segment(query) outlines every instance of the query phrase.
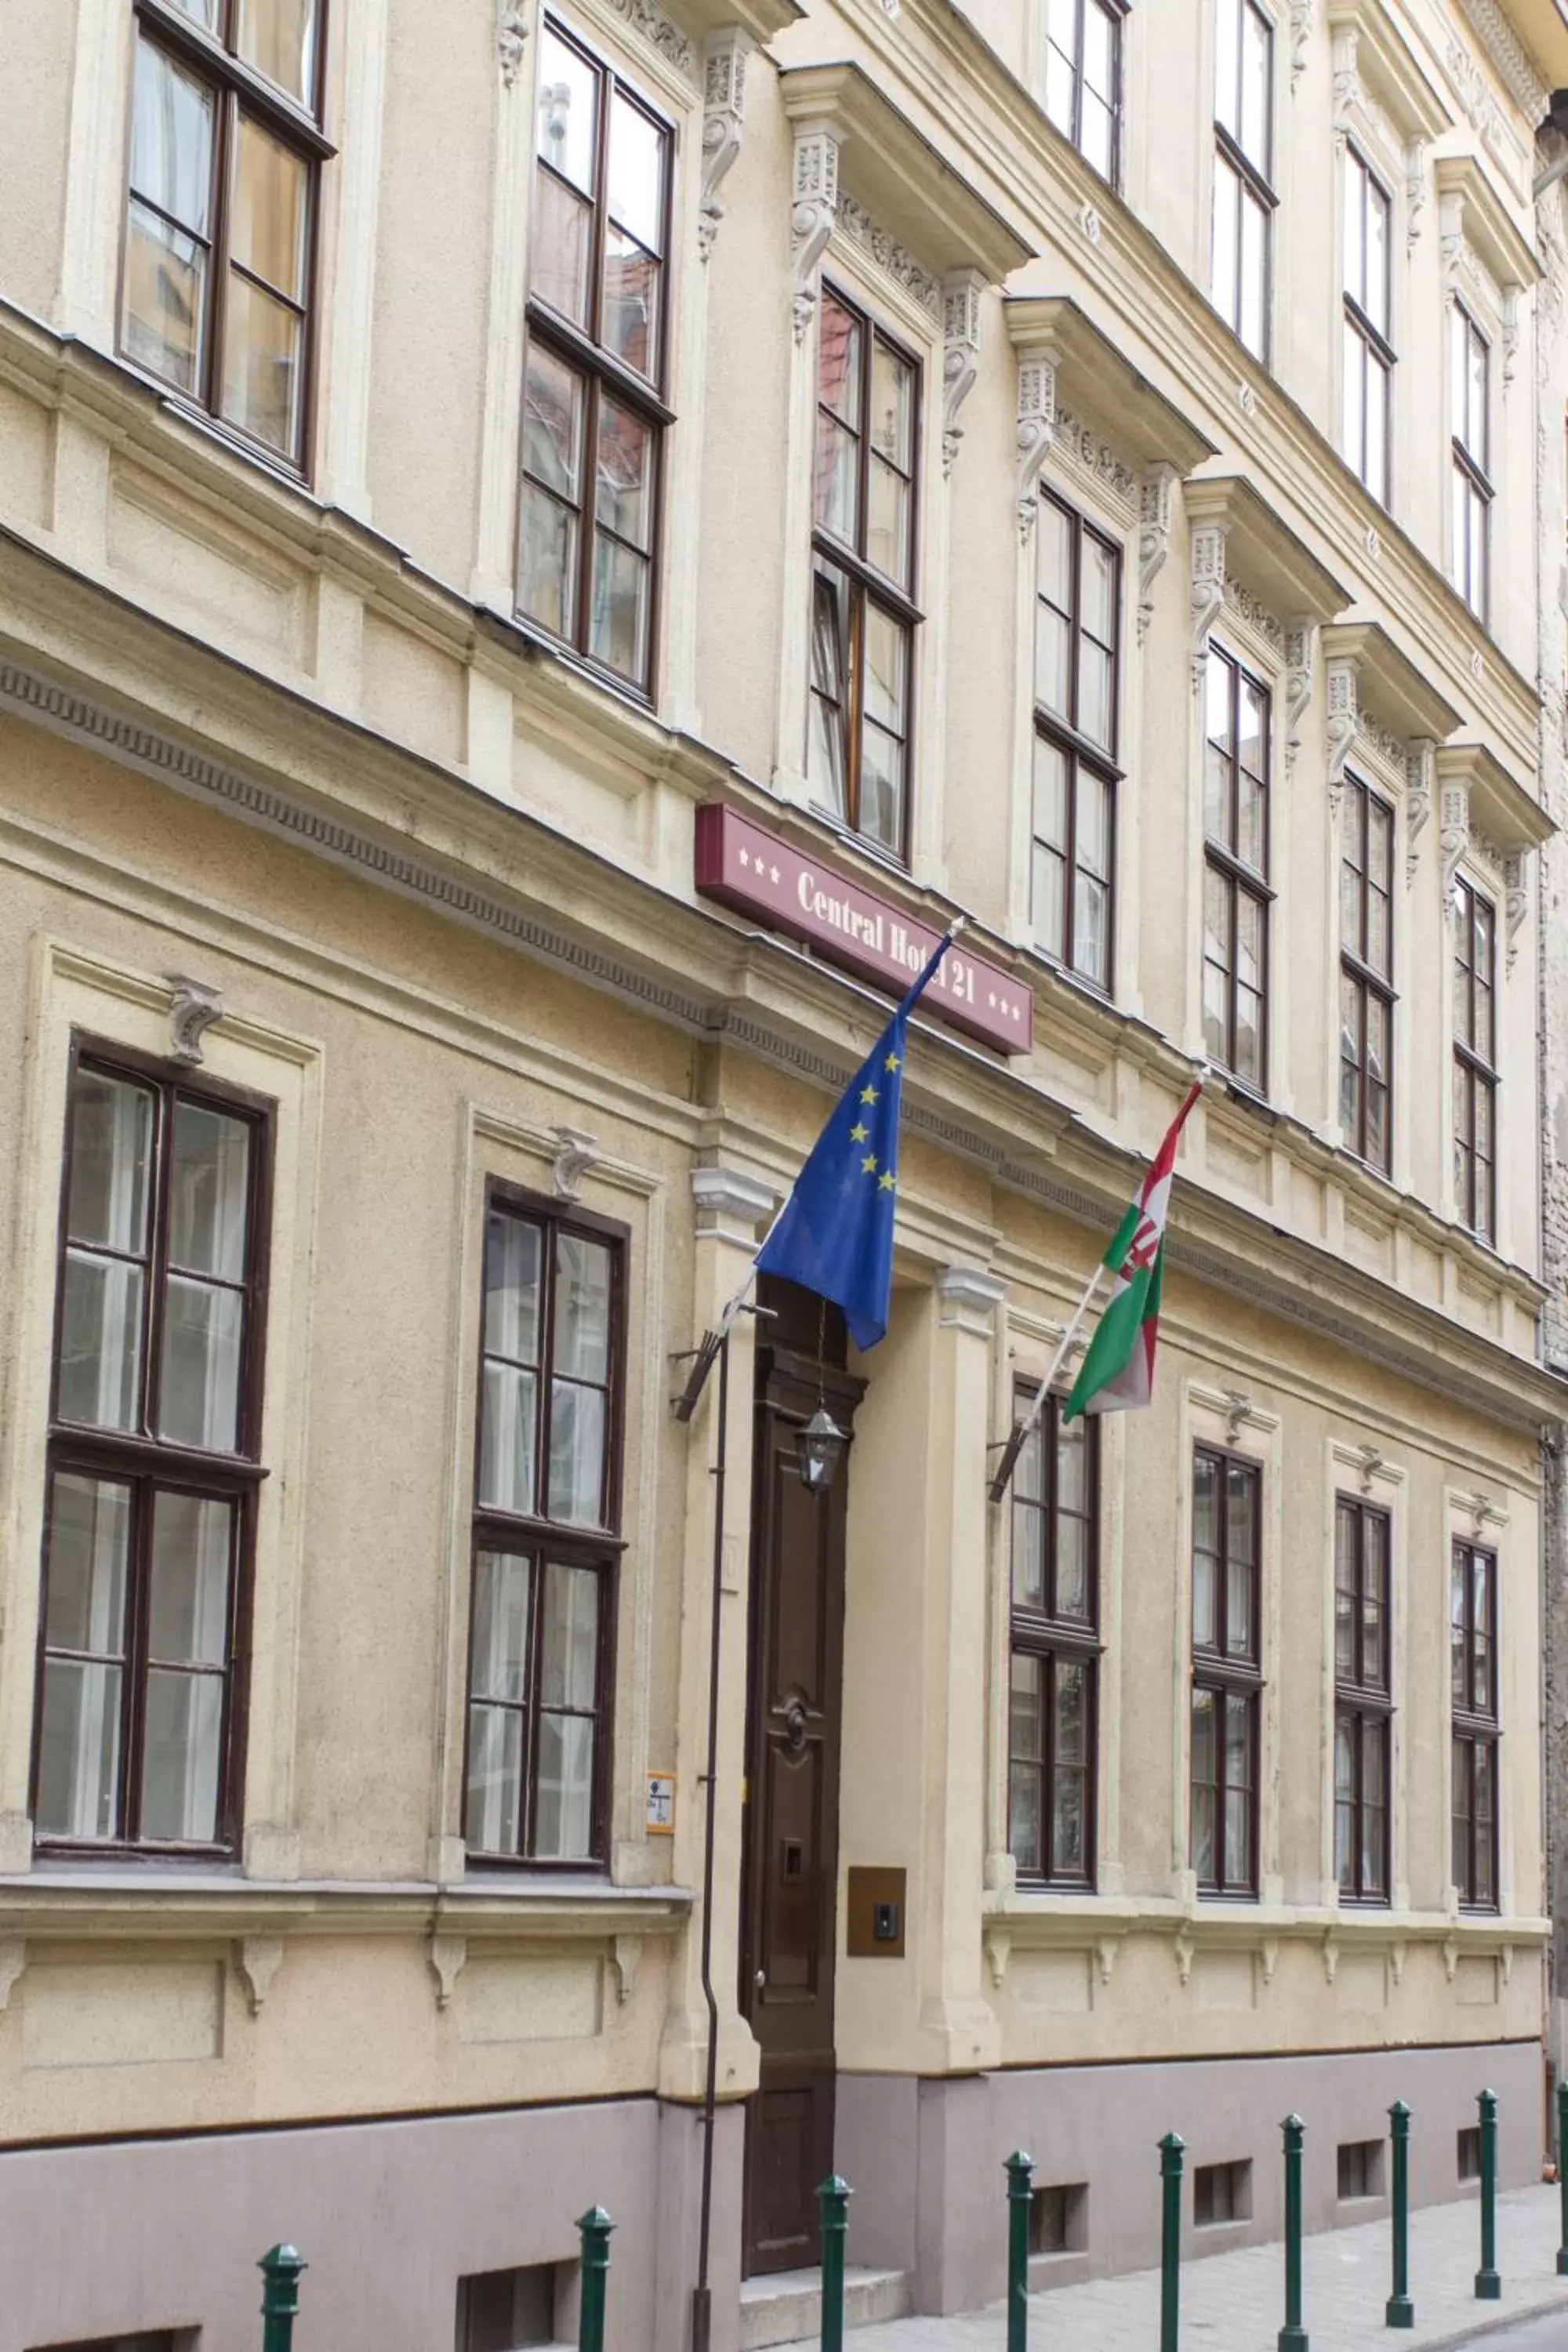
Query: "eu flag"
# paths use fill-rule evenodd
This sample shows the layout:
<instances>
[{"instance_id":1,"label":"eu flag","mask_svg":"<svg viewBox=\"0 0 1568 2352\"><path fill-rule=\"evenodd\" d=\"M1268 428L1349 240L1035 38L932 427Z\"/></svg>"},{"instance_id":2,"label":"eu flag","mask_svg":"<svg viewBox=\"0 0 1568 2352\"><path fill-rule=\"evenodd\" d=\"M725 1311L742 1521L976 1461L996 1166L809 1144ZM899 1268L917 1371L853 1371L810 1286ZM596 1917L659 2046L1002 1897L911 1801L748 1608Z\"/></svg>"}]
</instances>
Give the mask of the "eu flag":
<instances>
[{"instance_id":1,"label":"eu flag","mask_svg":"<svg viewBox=\"0 0 1568 2352\"><path fill-rule=\"evenodd\" d=\"M834 1111L757 1256L756 1270L780 1275L839 1305L857 1348L866 1350L885 1336L890 1292L901 1089L907 1019L952 940L951 933L940 942Z\"/></svg>"}]
</instances>

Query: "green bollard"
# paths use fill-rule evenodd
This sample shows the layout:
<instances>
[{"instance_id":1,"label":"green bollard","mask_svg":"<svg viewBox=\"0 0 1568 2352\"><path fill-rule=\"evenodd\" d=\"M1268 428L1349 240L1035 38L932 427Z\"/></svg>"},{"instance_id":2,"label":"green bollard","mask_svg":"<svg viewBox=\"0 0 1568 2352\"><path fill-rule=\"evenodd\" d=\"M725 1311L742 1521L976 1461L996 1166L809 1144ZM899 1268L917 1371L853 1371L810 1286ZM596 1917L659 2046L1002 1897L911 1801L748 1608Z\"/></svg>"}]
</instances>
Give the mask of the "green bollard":
<instances>
[{"instance_id":1,"label":"green bollard","mask_svg":"<svg viewBox=\"0 0 1568 2352\"><path fill-rule=\"evenodd\" d=\"M294 2322L299 2309L299 2280L307 2264L293 2245L283 2243L273 2246L258 2263L264 2274L263 2303L263 2352L290 2352Z\"/></svg>"},{"instance_id":2,"label":"green bollard","mask_svg":"<svg viewBox=\"0 0 1568 2352\"><path fill-rule=\"evenodd\" d=\"M1163 2200L1160 2352L1179 2352L1179 2273L1184 2143L1180 2135L1171 2131L1160 2142Z\"/></svg>"},{"instance_id":3,"label":"green bollard","mask_svg":"<svg viewBox=\"0 0 1568 2352\"><path fill-rule=\"evenodd\" d=\"M1556 2271L1559 2275L1568 2275L1568 2078L1558 2082L1556 2095L1557 2116L1557 2164L1561 2202L1561 2240L1556 2260Z\"/></svg>"},{"instance_id":4,"label":"green bollard","mask_svg":"<svg viewBox=\"0 0 1568 2352\"><path fill-rule=\"evenodd\" d=\"M581 2238L581 2281L578 2352L603 2352L605 2327L610 2236L615 2225L605 2209L595 2204L577 2221Z\"/></svg>"},{"instance_id":5,"label":"green bollard","mask_svg":"<svg viewBox=\"0 0 1568 2352\"><path fill-rule=\"evenodd\" d=\"M1008 2224L1008 2263L1006 2352L1026 2352L1029 2231L1032 2195L1033 2158L1020 2150L1006 2158L1004 2168L1007 2177Z\"/></svg>"},{"instance_id":6,"label":"green bollard","mask_svg":"<svg viewBox=\"0 0 1568 2352\"><path fill-rule=\"evenodd\" d=\"M1496 2181L1497 2095L1489 2088L1479 2094L1480 2158L1481 2266L1475 2275L1474 2293L1477 2299L1500 2300L1501 2283L1496 2265L1495 2205Z\"/></svg>"},{"instance_id":7,"label":"green bollard","mask_svg":"<svg viewBox=\"0 0 1568 2352\"><path fill-rule=\"evenodd\" d=\"M1285 2261L1286 2319L1278 2337L1279 2352L1308 2352L1309 2338L1301 2321L1301 2257L1302 2206L1301 2189L1304 2125L1300 2116L1292 2113L1282 2124L1285 2172Z\"/></svg>"},{"instance_id":8,"label":"green bollard","mask_svg":"<svg viewBox=\"0 0 1568 2352\"><path fill-rule=\"evenodd\" d=\"M1392 2155L1392 2182L1393 2290L1385 2306L1385 2326L1407 2329L1415 2325L1414 2305L1408 2292L1408 2158L1411 2112L1405 2103L1397 2100L1390 2108Z\"/></svg>"},{"instance_id":9,"label":"green bollard","mask_svg":"<svg viewBox=\"0 0 1568 2352\"><path fill-rule=\"evenodd\" d=\"M847 2182L835 2173L820 2185L822 2264L821 2309L821 2352L843 2352L845 2263L848 2199L853 2193Z\"/></svg>"}]
</instances>

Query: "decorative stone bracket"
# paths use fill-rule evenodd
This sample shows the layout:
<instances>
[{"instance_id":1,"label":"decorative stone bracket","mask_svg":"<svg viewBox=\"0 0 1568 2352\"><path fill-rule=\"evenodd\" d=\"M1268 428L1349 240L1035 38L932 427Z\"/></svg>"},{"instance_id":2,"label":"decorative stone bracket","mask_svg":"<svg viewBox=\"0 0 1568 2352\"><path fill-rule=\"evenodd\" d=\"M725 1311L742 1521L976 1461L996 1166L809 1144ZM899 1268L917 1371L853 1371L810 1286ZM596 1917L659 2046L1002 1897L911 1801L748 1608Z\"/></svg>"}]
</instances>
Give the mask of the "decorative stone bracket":
<instances>
[{"instance_id":1,"label":"decorative stone bracket","mask_svg":"<svg viewBox=\"0 0 1568 2352\"><path fill-rule=\"evenodd\" d=\"M755 44L742 26L731 25L708 34L703 51L704 114L701 146L702 163L698 231L700 257L708 262L725 209L717 191L738 156L742 142L746 67Z\"/></svg>"},{"instance_id":2,"label":"decorative stone bracket","mask_svg":"<svg viewBox=\"0 0 1568 2352\"><path fill-rule=\"evenodd\" d=\"M1504 868L1505 896L1506 972L1511 972L1517 958L1517 936L1528 910L1528 897L1525 886L1525 852L1516 851L1506 855Z\"/></svg>"},{"instance_id":3,"label":"decorative stone bracket","mask_svg":"<svg viewBox=\"0 0 1568 2352\"><path fill-rule=\"evenodd\" d=\"M943 361L943 405L942 465L944 478L951 475L963 431L955 420L959 410L978 378L981 296L985 281L984 273L973 268L953 271L942 282Z\"/></svg>"},{"instance_id":4,"label":"decorative stone bracket","mask_svg":"<svg viewBox=\"0 0 1568 2352\"><path fill-rule=\"evenodd\" d=\"M566 1125L556 1125L550 1131L558 1147L552 1164L552 1187L554 1197L562 1201L575 1202L582 1176L599 1156L596 1139L592 1135Z\"/></svg>"},{"instance_id":5,"label":"decorative stone bracket","mask_svg":"<svg viewBox=\"0 0 1568 2352\"><path fill-rule=\"evenodd\" d=\"M1418 862L1418 839L1430 819L1433 773L1436 745L1432 738L1416 738L1408 744L1406 761L1406 887L1413 884Z\"/></svg>"},{"instance_id":6,"label":"decorative stone bracket","mask_svg":"<svg viewBox=\"0 0 1568 2352\"><path fill-rule=\"evenodd\" d=\"M235 1964L245 1986L249 2011L253 2018L259 2013L283 1959L284 1950L282 1938L276 1936L258 1936L240 1938L235 1948Z\"/></svg>"},{"instance_id":7,"label":"decorative stone bracket","mask_svg":"<svg viewBox=\"0 0 1568 2352\"><path fill-rule=\"evenodd\" d=\"M1292 97L1304 72L1312 24L1315 0L1289 0L1290 38L1289 87Z\"/></svg>"},{"instance_id":8,"label":"decorative stone bracket","mask_svg":"<svg viewBox=\"0 0 1568 2352\"><path fill-rule=\"evenodd\" d=\"M26 1946L22 1937L0 1938L0 2013L7 2008L12 1991L25 1970L26 1963Z\"/></svg>"},{"instance_id":9,"label":"decorative stone bracket","mask_svg":"<svg viewBox=\"0 0 1568 2352\"><path fill-rule=\"evenodd\" d=\"M1195 697L1202 695L1206 669L1209 634L1225 603L1226 528L1216 521L1194 527L1191 534L1189 604L1192 691Z\"/></svg>"},{"instance_id":10,"label":"decorative stone bracket","mask_svg":"<svg viewBox=\"0 0 1568 2352\"><path fill-rule=\"evenodd\" d=\"M437 2001L438 2009L445 2010L448 2007L458 1980L467 1962L468 1946L465 1937L437 1931L431 1936L428 1956L430 1965L437 1980Z\"/></svg>"},{"instance_id":11,"label":"decorative stone bracket","mask_svg":"<svg viewBox=\"0 0 1568 2352\"><path fill-rule=\"evenodd\" d=\"M184 975L171 973L166 977L174 996L169 1009L170 1058L184 1066L198 1066L203 1061L202 1039L207 1028L223 1016L224 996L215 985Z\"/></svg>"},{"instance_id":12,"label":"decorative stone bracket","mask_svg":"<svg viewBox=\"0 0 1568 2352\"><path fill-rule=\"evenodd\" d=\"M1176 467L1161 460L1146 467L1140 484L1140 524L1138 544L1138 590L1136 621L1137 641L1141 646L1146 640L1153 614L1152 584L1168 559L1172 529L1174 485L1179 477Z\"/></svg>"},{"instance_id":13,"label":"decorative stone bracket","mask_svg":"<svg viewBox=\"0 0 1568 2352\"><path fill-rule=\"evenodd\" d=\"M525 52L529 26L526 0L497 0L497 48L503 86L510 90L515 87L519 79Z\"/></svg>"},{"instance_id":14,"label":"decorative stone bracket","mask_svg":"<svg viewBox=\"0 0 1568 2352\"><path fill-rule=\"evenodd\" d=\"M1286 631L1285 721L1286 741L1285 760L1287 781L1292 777L1300 745L1300 723L1311 699L1316 671L1317 627L1310 619L1299 618L1289 625Z\"/></svg>"},{"instance_id":15,"label":"decorative stone bracket","mask_svg":"<svg viewBox=\"0 0 1568 2352\"><path fill-rule=\"evenodd\" d=\"M1328 758L1327 762L1327 784L1331 813L1337 817L1342 801L1346 768L1359 723L1356 665L1351 659L1331 659L1326 669Z\"/></svg>"},{"instance_id":16,"label":"decorative stone bracket","mask_svg":"<svg viewBox=\"0 0 1568 2352\"><path fill-rule=\"evenodd\" d=\"M817 268L835 226L838 199L839 139L834 131L821 124L798 128L795 142L791 221L793 268L792 310L795 342L802 342L815 316L818 299Z\"/></svg>"},{"instance_id":17,"label":"decorative stone bracket","mask_svg":"<svg viewBox=\"0 0 1568 2352\"><path fill-rule=\"evenodd\" d=\"M1468 787L1465 782L1444 782L1441 792L1439 841L1442 860L1441 887L1445 908L1453 910L1453 886L1459 866L1468 850L1469 840Z\"/></svg>"},{"instance_id":18,"label":"decorative stone bracket","mask_svg":"<svg viewBox=\"0 0 1568 2352\"><path fill-rule=\"evenodd\" d=\"M1054 362L1040 353L1025 351L1019 359L1016 433L1017 461L1015 486L1016 517L1021 541L1027 543L1034 530L1038 509L1037 485L1054 437L1057 414L1056 396L1057 370Z\"/></svg>"}]
</instances>

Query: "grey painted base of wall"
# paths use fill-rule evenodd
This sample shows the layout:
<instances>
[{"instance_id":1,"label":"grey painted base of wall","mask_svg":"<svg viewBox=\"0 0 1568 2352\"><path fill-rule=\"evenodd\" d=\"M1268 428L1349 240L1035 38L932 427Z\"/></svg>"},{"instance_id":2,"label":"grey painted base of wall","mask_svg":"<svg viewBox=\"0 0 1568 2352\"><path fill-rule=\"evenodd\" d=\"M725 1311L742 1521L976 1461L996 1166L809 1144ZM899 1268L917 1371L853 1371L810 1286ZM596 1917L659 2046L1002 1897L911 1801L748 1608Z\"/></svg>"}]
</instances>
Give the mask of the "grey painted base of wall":
<instances>
[{"instance_id":1,"label":"grey painted base of wall","mask_svg":"<svg viewBox=\"0 0 1568 2352\"><path fill-rule=\"evenodd\" d=\"M1293 2111L1308 2125L1302 2199L1307 2230L1374 2219L1387 2210L1385 2199L1337 2201L1339 2144L1385 2138L1388 2106L1401 2097L1412 2107L1411 2199L1420 2204L1472 2194L1458 2179L1458 2132L1476 2121L1476 2093L1488 2086L1498 2092L1500 2184L1511 2188L1539 2179L1543 2142L1543 2058L1538 2042L1018 2071L953 2080L841 2074L837 2087L836 2162L857 2191L850 2210L849 2260L913 2273L916 2310L938 2314L973 2309L1001 2298L1005 2285L1005 2157L1020 2147L1034 2158L1036 2185L1087 2185L1086 2248L1033 2266L1038 2285L1156 2266L1160 2257L1159 2138L1174 2129L1184 2137L1189 2177L1196 2166L1251 2159L1251 2219L1237 2224L1194 2229L1191 2179L1184 2188L1184 2258L1280 2236L1283 2202L1280 2121Z\"/></svg>"},{"instance_id":2,"label":"grey painted base of wall","mask_svg":"<svg viewBox=\"0 0 1568 2352\"><path fill-rule=\"evenodd\" d=\"M531 2110L0 2153L0 2352L156 2329L200 2327L200 2352L254 2352L260 2340L258 2257L278 2241L292 2241L307 2259L298 2343L343 2352L446 2352L453 2344L458 2279L470 2273L577 2259L577 2216L600 2202L616 2220L607 2307L607 2352L682 2352L690 2340L690 2289L696 2268L702 2134L698 2113L647 2099ZM737 2334L742 2110L721 2110L714 2152L713 2352L733 2352ZM563 2278L556 2334L575 2341L574 2278Z\"/></svg>"}]
</instances>

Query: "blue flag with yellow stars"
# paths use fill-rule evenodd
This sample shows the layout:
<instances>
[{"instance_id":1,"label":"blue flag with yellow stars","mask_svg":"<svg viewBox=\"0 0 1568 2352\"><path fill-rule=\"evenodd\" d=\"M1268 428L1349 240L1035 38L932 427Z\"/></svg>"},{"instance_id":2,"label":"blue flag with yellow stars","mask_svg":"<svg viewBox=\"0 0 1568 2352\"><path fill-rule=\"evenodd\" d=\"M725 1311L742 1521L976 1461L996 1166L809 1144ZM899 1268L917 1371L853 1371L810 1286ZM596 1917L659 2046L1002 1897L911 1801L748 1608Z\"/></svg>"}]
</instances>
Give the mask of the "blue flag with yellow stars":
<instances>
[{"instance_id":1,"label":"blue flag with yellow stars","mask_svg":"<svg viewBox=\"0 0 1568 2352\"><path fill-rule=\"evenodd\" d=\"M900 1119L907 1020L952 942L952 933L940 942L831 1116L756 1259L757 1269L787 1278L840 1306L857 1348L867 1350L886 1334L891 1279Z\"/></svg>"}]
</instances>

